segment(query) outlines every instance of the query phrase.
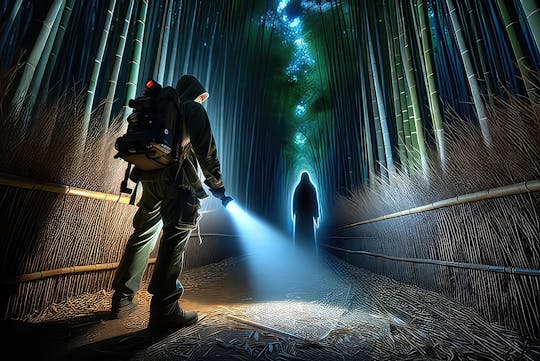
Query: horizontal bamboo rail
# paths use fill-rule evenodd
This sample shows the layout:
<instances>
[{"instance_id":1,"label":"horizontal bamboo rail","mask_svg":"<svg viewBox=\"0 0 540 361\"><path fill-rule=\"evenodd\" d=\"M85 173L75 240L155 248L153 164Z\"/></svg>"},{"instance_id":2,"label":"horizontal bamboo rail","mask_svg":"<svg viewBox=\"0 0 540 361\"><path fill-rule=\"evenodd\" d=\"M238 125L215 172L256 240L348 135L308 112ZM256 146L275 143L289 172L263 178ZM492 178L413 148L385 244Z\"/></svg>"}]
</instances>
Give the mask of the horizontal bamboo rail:
<instances>
[{"instance_id":1,"label":"horizontal bamboo rail","mask_svg":"<svg viewBox=\"0 0 540 361\"><path fill-rule=\"evenodd\" d=\"M109 263L89 265L84 265L60 268L56 269L35 272L27 274L18 275L13 279L9 280L1 280L0 284L15 284L37 280L49 277L79 273L91 272L98 271L116 269L120 262L112 262L114 263ZM224 237L237 238L237 235L214 233L206 233L199 235L202 237ZM147 264L153 264L156 262L156 258L150 258ZM189 237L193 238L200 237L196 234L193 234Z\"/></svg>"},{"instance_id":2,"label":"horizontal bamboo rail","mask_svg":"<svg viewBox=\"0 0 540 361\"><path fill-rule=\"evenodd\" d=\"M130 197L122 196L118 194L111 194L87 190L66 185L48 182L34 180L29 178L21 177L4 173L0 173L0 185L10 186L15 187L32 190L43 191L61 194L77 196L94 199L119 203L125 204L129 204L130 200Z\"/></svg>"},{"instance_id":3,"label":"horizontal bamboo rail","mask_svg":"<svg viewBox=\"0 0 540 361\"><path fill-rule=\"evenodd\" d=\"M50 270L42 271L16 276L15 283L19 283L38 280L49 277L72 274L77 273L81 273L114 269L118 267L119 262L113 262L115 263L110 263L90 265L85 265L68 267ZM152 264L156 262L156 258L150 258L147 264ZM14 282L5 281L2 283L12 283Z\"/></svg>"},{"instance_id":4,"label":"horizontal bamboo rail","mask_svg":"<svg viewBox=\"0 0 540 361\"><path fill-rule=\"evenodd\" d=\"M446 207L467 203L490 199L540 191L540 179L539 179L529 181L501 187L458 196L429 204L401 211L389 214L363 221L356 222L351 224L339 226L335 229L338 231L345 230L366 224L418 213L424 212Z\"/></svg>"},{"instance_id":5,"label":"horizontal bamboo rail","mask_svg":"<svg viewBox=\"0 0 540 361\"><path fill-rule=\"evenodd\" d=\"M387 259L400 262L418 263L423 264L431 264L450 267L488 271L500 273L534 276L540 276L540 270L520 268L500 266L467 263L459 262L427 259L411 258L398 257L364 251L360 251L350 250L332 246L325 244L321 244L322 247L352 254L358 254L373 257Z\"/></svg>"}]
</instances>

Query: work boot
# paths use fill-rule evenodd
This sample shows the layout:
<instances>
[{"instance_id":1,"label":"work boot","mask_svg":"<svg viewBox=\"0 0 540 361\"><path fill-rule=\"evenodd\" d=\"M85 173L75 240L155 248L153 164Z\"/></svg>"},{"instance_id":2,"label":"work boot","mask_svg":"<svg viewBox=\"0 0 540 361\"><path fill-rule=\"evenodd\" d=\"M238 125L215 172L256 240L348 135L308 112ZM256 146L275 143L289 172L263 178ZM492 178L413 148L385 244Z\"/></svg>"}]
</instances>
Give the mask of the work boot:
<instances>
[{"instance_id":1,"label":"work boot","mask_svg":"<svg viewBox=\"0 0 540 361\"><path fill-rule=\"evenodd\" d=\"M138 306L137 302L131 297L119 295L115 293L112 298L111 304L111 313L110 315L111 319L122 319L128 317Z\"/></svg>"},{"instance_id":2,"label":"work boot","mask_svg":"<svg viewBox=\"0 0 540 361\"><path fill-rule=\"evenodd\" d=\"M154 331L162 331L179 328L195 324L198 320L198 316L196 312L183 310L179 305L177 299L172 302L164 303L153 297L150 307L150 315L147 329Z\"/></svg>"}]
</instances>

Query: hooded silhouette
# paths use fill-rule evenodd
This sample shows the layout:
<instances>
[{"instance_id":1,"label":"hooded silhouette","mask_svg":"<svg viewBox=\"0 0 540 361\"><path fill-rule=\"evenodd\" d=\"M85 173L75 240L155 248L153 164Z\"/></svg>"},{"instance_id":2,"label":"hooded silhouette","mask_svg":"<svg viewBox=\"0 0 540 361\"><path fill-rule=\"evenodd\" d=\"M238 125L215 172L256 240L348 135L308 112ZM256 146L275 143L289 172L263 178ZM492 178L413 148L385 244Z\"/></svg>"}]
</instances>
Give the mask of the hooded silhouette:
<instances>
[{"instance_id":1,"label":"hooded silhouette","mask_svg":"<svg viewBox=\"0 0 540 361\"><path fill-rule=\"evenodd\" d=\"M314 221L318 222L319 212L317 194L314 186L311 182L308 172L303 172L300 181L295 189L293 197L293 212L295 223L295 233L294 231L295 246L311 253L316 253L316 247L314 225Z\"/></svg>"}]
</instances>

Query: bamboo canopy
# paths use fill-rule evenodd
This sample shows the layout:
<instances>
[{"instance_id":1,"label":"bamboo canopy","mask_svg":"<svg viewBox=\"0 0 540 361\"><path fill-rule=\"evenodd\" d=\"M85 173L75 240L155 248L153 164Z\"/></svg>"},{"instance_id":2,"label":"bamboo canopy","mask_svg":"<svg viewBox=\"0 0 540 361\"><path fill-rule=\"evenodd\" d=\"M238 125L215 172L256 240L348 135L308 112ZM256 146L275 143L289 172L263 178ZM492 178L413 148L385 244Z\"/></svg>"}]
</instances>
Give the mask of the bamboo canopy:
<instances>
[{"instance_id":1,"label":"bamboo canopy","mask_svg":"<svg viewBox=\"0 0 540 361\"><path fill-rule=\"evenodd\" d=\"M20 0L6 7L0 40L4 66L8 67L16 61L15 49L22 44L33 43L32 51L24 60L24 69L18 78L12 104L22 101L27 93L40 94L39 104L43 104L59 94L53 88L67 88L75 78L86 93L82 138L106 133L116 115L122 113L124 123L129 113L127 102L142 90L142 84L150 77L171 85L184 73L195 73L208 86L212 99L207 105L217 136L228 181L254 207L263 212L276 206L272 201L259 201L247 178L264 174L267 154L283 154L269 162L280 172L273 172L281 194L287 194L301 169L312 172L322 193L321 205L330 205L336 192L373 181L376 176L395 170L429 173L428 153L435 152L444 167L446 156L444 143L447 112L456 112L478 124L487 145L491 143L485 104L496 95L504 95L503 86L517 94L531 94L535 85L528 72L538 70L537 25L537 5L533 0L512 4L500 1L482 8L475 2L386 0L381 2L355 1L322 2L319 6L302 5L303 9L296 9L291 1L281 1L276 6L255 1L252 6L236 3L205 4L171 0L164 2L109 0L99 4L57 0L23 6ZM21 21L31 10L44 19L37 39L32 39ZM263 105L247 102L251 94L271 94ZM287 209L290 195L274 200ZM276 140L271 144L249 142L260 138ZM95 124L90 121L91 114L101 118ZM287 217L280 217L279 223L288 223ZM88 145L78 152L89 152ZM270 131L270 137L261 136Z\"/></svg>"}]
</instances>

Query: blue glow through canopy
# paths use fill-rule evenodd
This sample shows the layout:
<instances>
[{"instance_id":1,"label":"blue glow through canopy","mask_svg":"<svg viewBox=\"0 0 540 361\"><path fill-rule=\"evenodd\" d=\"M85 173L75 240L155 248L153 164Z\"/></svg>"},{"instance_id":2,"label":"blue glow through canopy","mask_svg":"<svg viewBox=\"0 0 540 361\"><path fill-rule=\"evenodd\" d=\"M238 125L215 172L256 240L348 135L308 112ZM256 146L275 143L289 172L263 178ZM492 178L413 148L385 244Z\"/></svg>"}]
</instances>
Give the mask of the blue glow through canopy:
<instances>
[{"instance_id":1,"label":"blue glow through canopy","mask_svg":"<svg viewBox=\"0 0 540 361\"><path fill-rule=\"evenodd\" d=\"M296 132L295 134L294 141L296 145L302 146L306 144L307 139L304 134L300 132Z\"/></svg>"},{"instance_id":2,"label":"blue glow through canopy","mask_svg":"<svg viewBox=\"0 0 540 361\"><path fill-rule=\"evenodd\" d=\"M300 19L298 18L296 18L288 25L292 28L297 27L300 23Z\"/></svg>"},{"instance_id":3,"label":"blue glow through canopy","mask_svg":"<svg viewBox=\"0 0 540 361\"><path fill-rule=\"evenodd\" d=\"M295 109L295 114L299 117L303 116L306 112L306 106L303 104L298 104Z\"/></svg>"},{"instance_id":4,"label":"blue glow through canopy","mask_svg":"<svg viewBox=\"0 0 540 361\"><path fill-rule=\"evenodd\" d=\"M282 12L287 6L290 0L281 0L278 4L277 10L278 12Z\"/></svg>"}]
</instances>

